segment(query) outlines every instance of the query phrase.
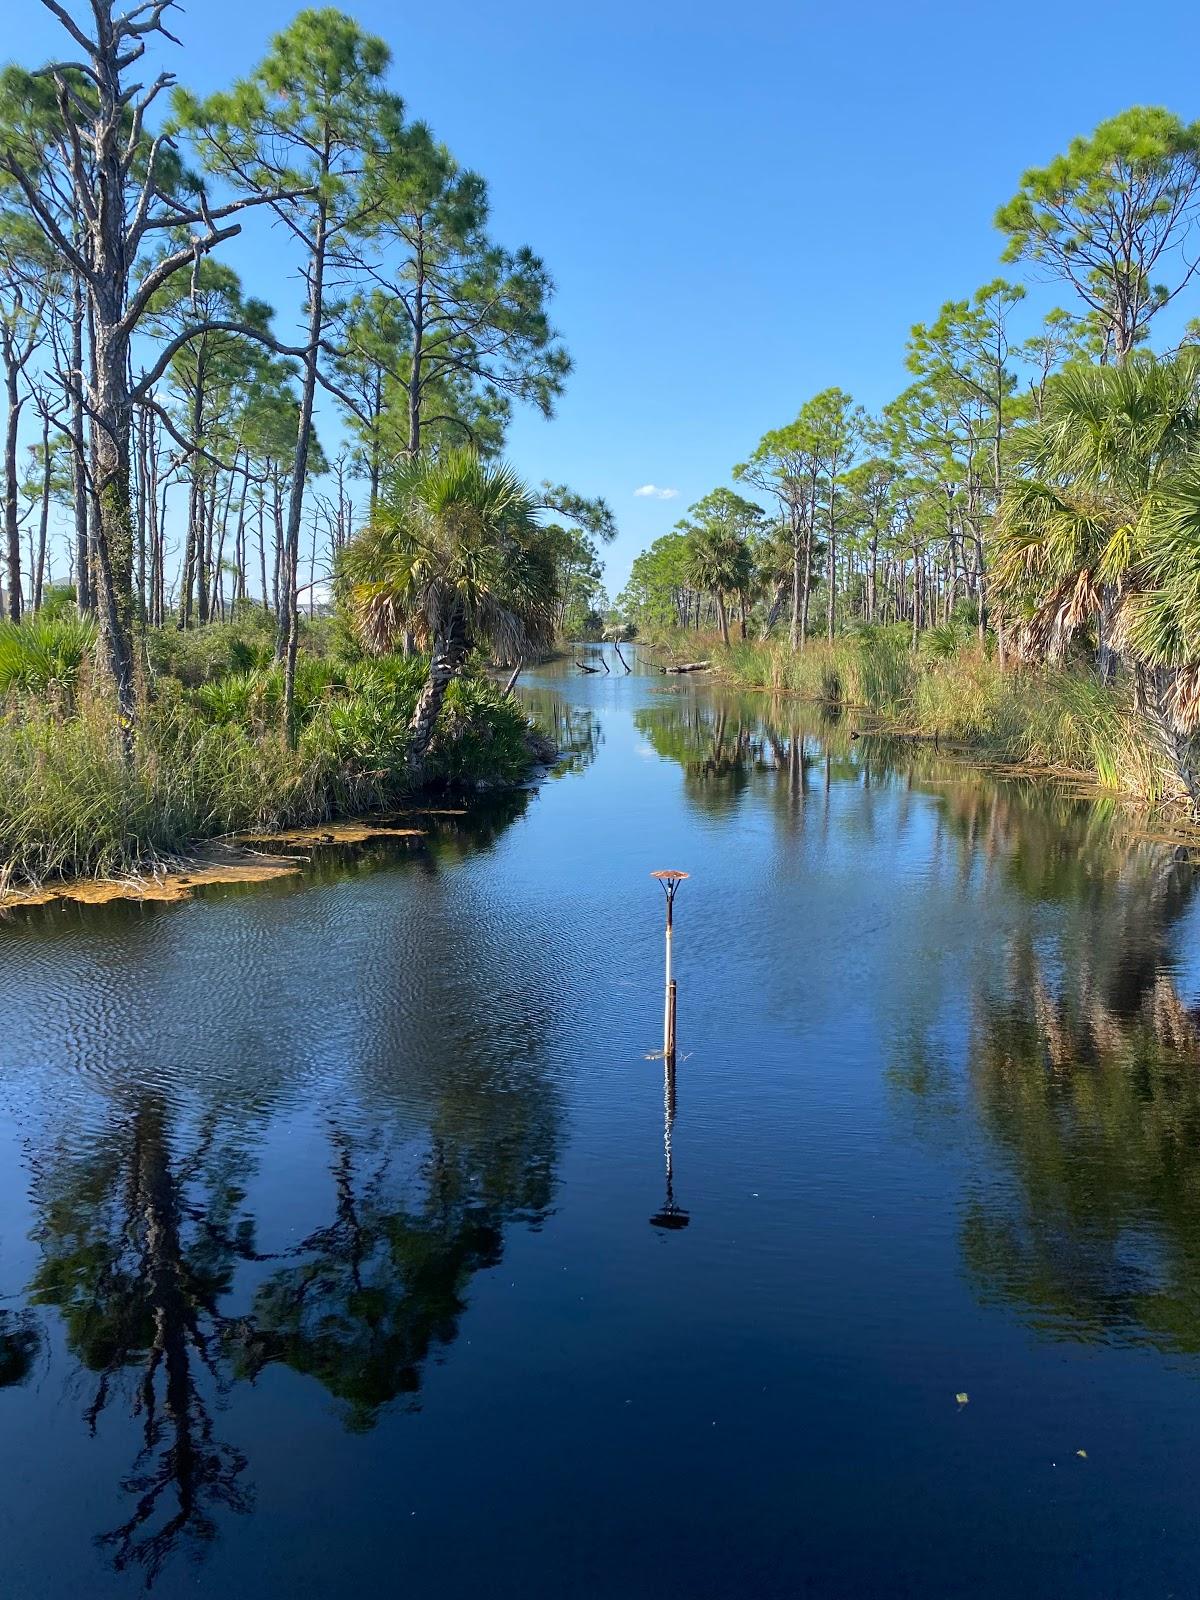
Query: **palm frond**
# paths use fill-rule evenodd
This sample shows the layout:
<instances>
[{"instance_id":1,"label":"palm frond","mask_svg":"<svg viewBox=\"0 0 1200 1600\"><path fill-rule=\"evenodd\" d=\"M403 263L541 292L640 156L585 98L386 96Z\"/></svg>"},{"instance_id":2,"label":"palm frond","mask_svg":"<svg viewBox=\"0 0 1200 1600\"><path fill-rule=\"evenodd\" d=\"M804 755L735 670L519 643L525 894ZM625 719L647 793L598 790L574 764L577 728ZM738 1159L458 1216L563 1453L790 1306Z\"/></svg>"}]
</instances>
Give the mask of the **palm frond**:
<instances>
[{"instance_id":1,"label":"palm frond","mask_svg":"<svg viewBox=\"0 0 1200 1600\"><path fill-rule=\"evenodd\" d=\"M1184 734L1193 734L1200 725L1200 662L1193 662L1188 666L1172 673L1165 695L1165 701L1168 712L1178 730Z\"/></svg>"},{"instance_id":2,"label":"palm frond","mask_svg":"<svg viewBox=\"0 0 1200 1600\"><path fill-rule=\"evenodd\" d=\"M506 465L481 461L473 451L459 450L404 464L396 473L373 522L349 546L342 559L341 578L364 640L374 649L388 648L403 628L426 642L458 633L470 644L485 644L504 659L513 658L550 641L557 583L554 565L542 541L535 502L521 479Z\"/></svg>"}]
</instances>

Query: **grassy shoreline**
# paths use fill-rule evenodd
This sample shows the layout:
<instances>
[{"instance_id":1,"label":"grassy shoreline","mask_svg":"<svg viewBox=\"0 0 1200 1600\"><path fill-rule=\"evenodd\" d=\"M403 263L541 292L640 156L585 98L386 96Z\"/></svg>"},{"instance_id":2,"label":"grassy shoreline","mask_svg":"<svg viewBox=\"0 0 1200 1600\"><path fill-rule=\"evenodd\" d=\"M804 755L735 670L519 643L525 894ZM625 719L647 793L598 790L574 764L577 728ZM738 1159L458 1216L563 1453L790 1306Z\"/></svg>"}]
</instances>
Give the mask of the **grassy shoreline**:
<instances>
[{"instance_id":1,"label":"grassy shoreline","mask_svg":"<svg viewBox=\"0 0 1200 1600\"><path fill-rule=\"evenodd\" d=\"M428 667L424 657L365 657L327 625L307 628L297 672L295 749L281 737L282 671L273 661L269 626L254 617L184 633L165 630L147 639L145 684L133 753L127 760L111 696L90 680L87 642L72 621L0 630L0 895L67 879L108 879L160 874L208 841L251 832L263 835L343 818L385 814L429 793L462 792L520 783L546 754L525 712L478 668L450 684L428 758L416 783L407 760L407 726Z\"/></svg>"},{"instance_id":2,"label":"grassy shoreline","mask_svg":"<svg viewBox=\"0 0 1200 1600\"><path fill-rule=\"evenodd\" d=\"M909 629L866 628L833 640L810 640L803 651L792 652L786 641L740 642L726 648L701 634L665 635L656 641L678 659L708 658L715 676L738 687L794 696L864 714L871 722L861 731L934 740L983 759L1050 775L1080 775L1099 787L1161 810L1179 801L1178 785L1148 725L1134 712L1129 685L1104 686L1093 670L1081 665L1001 668L992 650L981 650L974 636L936 629L913 650Z\"/></svg>"}]
</instances>

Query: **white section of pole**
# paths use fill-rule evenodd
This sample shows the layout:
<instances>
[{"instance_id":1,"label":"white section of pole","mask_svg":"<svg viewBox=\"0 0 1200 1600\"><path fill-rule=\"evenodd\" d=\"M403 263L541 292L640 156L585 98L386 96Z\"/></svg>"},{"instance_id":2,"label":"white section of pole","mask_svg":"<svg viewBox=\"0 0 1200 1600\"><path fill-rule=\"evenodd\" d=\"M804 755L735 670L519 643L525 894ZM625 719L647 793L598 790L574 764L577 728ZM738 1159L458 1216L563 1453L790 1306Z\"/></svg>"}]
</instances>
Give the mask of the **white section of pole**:
<instances>
[{"instance_id":1,"label":"white section of pole","mask_svg":"<svg viewBox=\"0 0 1200 1600\"><path fill-rule=\"evenodd\" d=\"M665 940L665 979L664 1002L664 1056L670 1053L671 1042L671 996L672 974L672 945L673 941L672 920L668 910Z\"/></svg>"}]
</instances>

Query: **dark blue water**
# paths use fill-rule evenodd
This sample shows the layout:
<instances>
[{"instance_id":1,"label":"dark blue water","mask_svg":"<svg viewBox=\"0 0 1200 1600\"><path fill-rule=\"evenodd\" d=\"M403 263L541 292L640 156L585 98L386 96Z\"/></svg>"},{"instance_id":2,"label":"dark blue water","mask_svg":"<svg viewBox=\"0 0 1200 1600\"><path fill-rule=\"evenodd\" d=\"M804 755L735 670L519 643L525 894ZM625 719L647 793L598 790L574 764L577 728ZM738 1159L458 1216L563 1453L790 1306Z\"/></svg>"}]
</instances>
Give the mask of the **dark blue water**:
<instances>
[{"instance_id":1,"label":"dark blue water","mask_svg":"<svg viewBox=\"0 0 1200 1600\"><path fill-rule=\"evenodd\" d=\"M0 1593L8 1597L127 1594L504 1596L1137 1597L1197 1594L1200 1529L1192 1470L1200 1440L1200 978L1194 872L1115 809L850 736L849 725L651 675L580 678L569 666L535 675L524 692L573 755L553 778L468 820L434 819L419 846L320 858L306 878L208 894L182 906L60 908L0 923ZM660 1059L662 897L649 872L686 868L676 919L680 1052L672 1095Z\"/></svg>"}]
</instances>

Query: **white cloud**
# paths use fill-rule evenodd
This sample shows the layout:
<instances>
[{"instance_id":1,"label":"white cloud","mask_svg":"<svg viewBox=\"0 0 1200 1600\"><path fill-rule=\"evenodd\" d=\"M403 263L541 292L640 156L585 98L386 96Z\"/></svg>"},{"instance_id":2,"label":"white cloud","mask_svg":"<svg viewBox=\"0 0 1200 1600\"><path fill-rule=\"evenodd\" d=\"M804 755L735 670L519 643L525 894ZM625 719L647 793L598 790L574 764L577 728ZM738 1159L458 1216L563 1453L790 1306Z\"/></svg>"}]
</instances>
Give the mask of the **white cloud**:
<instances>
[{"instance_id":1,"label":"white cloud","mask_svg":"<svg viewBox=\"0 0 1200 1600\"><path fill-rule=\"evenodd\" d=\"M651 498L662 500L669 500L677 497L679 493L678 488L668 487L661 487L651 483L647 483L636 488L634 492L636 497Z\"/></svg>"}]
</instances>

